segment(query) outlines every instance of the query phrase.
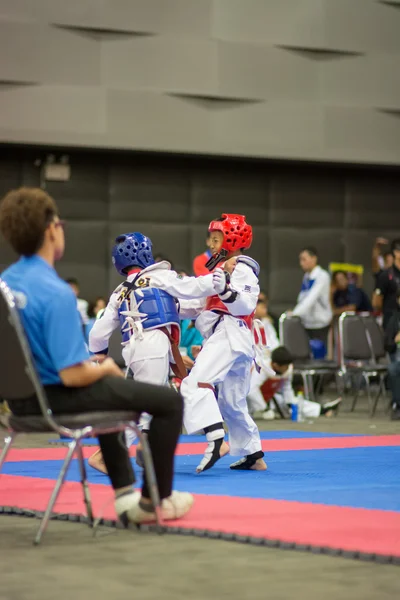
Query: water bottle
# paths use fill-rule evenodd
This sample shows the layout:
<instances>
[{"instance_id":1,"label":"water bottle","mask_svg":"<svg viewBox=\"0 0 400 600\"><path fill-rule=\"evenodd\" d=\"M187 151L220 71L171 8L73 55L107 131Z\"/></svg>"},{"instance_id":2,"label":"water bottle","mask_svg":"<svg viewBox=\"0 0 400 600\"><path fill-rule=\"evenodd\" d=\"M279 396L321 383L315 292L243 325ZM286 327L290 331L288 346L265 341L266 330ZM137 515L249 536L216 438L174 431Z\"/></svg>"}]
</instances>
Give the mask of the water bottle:
<instances>
[{"instance_id":1,"label":"water bottle","mask_svg":"<svg viewBox=\"0 0 400 600\"><path fill-rule=\"evenodd\" d=\"M299 421L298 420L298 407L299 409L298 401L297 397L294 397L292 401L291 408L291 420L295 422Z\"/></svg>"},{"instance_id":2,"label":"water bottle","mask_svg":"<svg viewBox=\"0 0 400 600\"><path fill-rule=\"evenodd\" d=\"M303 422L304 420L303 412L304 408L304 396L303 392L300 391L297 396L298 408L297 413L297 421L299 422Z\"/></svg>"}]
</instances>

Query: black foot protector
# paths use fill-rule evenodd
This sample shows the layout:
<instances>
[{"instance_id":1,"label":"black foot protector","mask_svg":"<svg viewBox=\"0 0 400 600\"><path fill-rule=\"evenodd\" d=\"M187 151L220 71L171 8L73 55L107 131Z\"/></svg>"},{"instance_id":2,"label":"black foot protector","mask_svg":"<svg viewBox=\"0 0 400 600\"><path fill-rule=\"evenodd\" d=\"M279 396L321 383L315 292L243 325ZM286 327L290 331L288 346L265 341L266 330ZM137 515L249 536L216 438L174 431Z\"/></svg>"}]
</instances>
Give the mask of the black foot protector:
<instances>
[{"instance_id":1,"label":"black foot protector","mask_svg":"<svg viewBox=\"0 0 400 600\"><path fill-rule=\"evenodd\" d=\"M256 461L264 457L264 452L260 451L244 457L238 461L230 465L230 469L235 470L250 470L255 465Z\"/></svg>"},{"instance_id":2,"label":"black foot protector","mask_svg":"<svg viewBox=\"0 0 400 600\"><path fill-rule=\"evenodd\" d=\"M213 467L216 462L221 458L220 454L220 450L223 442L224 442L224 438L221 438L214 441L210 441L207 448L203 458L200 463L196 470L198 474L209 469Z\"/></svg>"}]
</instances>

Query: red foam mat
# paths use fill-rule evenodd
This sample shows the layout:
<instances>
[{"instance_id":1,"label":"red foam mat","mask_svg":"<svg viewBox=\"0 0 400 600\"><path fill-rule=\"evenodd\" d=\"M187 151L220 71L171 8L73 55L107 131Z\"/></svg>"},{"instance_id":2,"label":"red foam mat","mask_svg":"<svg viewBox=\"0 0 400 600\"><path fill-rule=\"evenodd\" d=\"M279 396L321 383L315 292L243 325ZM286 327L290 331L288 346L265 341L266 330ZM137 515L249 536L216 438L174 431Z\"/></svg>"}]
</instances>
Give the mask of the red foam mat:
<instances>
[{"instance_id":1,"label":"red foam mat","mask_svg":"<svg viewBox=\"0 0 400 600\"><path fill-rule=\"evenodd\" d=\"M385 436L368 436L328 438L262 440L262 447L265 452L300 450L339 449L367 447L400 446L400 435L387 435ZM57 447L26 449L12 449L7 456L7 461L15 462L24 461L51 460L62 460L65 456L67 452L67 448L63 446ZM203 454L206 448L206 443L199 442L197 443L182 443L178 445L176 455L198 455ZM88 447L83 447L84 457L87 458L96 450L96 447ZM135 456L136 450L135 446L130 447L130 455Z\"/></svg>"},{"instance_id":2,"label":"red foam mat","mask_svg":"<svg viewBox=\"0 0 400 600\"><path fill-rule=\"evenodd\" d=\"M196 501L193 509L187 517L172 524L184 528L229 533L309 546L335 549L345 551L396 557L400 557L400 513L389 511L371 510L328 506L316 504L285 501L239 498L220 496L196 495ZM43 512L55 482L50 480L6 475L1 475L0 480L0 502L2 506L9 506ZM80 484L66 481L54 512L85 515ZM115 519L111 487L104 485L94 484L90 486L96 516L102 516L108 519Z\"/></svg>"}]
</instances>

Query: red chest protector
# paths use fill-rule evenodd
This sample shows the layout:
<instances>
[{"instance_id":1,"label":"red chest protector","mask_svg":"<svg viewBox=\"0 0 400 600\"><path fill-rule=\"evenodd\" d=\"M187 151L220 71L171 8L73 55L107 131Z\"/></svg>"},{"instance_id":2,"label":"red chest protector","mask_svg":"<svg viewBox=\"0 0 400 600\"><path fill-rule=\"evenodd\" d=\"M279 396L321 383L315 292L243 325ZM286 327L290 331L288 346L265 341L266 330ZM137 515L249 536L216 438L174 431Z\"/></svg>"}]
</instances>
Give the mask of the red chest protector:
<instances>
[{"instance_id":1,"label":"red chest protector","mask_svg":"<svg viewBox=\"0 0 400 600\"><path fill-rule=\"evenodd\" d=\"M216 296L211 296L207 298L205 309L206 310L214 311L225 314L231 314L228 308L219 297L218 295L214 295ZM235 317L244 321L249 329L252 330L254 317L254 312L251 315L241 316L230 315Z\"/></svg>"}]
</instances>

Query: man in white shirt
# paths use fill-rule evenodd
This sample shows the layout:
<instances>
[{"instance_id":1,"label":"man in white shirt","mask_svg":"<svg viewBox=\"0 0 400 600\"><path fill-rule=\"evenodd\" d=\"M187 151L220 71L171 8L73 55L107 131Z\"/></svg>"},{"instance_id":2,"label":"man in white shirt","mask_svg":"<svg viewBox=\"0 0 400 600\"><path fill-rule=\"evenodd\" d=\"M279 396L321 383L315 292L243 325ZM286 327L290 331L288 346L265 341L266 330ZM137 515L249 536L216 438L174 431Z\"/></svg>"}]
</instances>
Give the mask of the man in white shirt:
<instances>
[{"instance_id":1,"label":"man in white shirt","mask_svg":"<svg viewBox=\"0 0 400 600\"><path fill-rule=\"evenodd\" d=\"M327 348L328 335L332 317L332 310L330 300L330 277L327 271L321 268L318 264L318 254L316 249L312 247L306 247L300 252L299 259L300 265L305 274L303 278L301 290L297 300L297 303L291 315L300 317L306 329L310 339L317 339L322 341Z\"/></svg>"},{"instance_id":2,"label":"man in white shirt","mask_svg":"<svg viewBox=\"0 0 400 600\"><path fill-rule=\"evenodd\" d=\"M69 278L65 280L73 291L77 299L77 308L80 315L81 319L83 325L87 325L89 321L88 313L88 309L89 305L87 301L79 297L80 290L79 288L79 284L76 278Z\"/></svg>"}]
</instances>

